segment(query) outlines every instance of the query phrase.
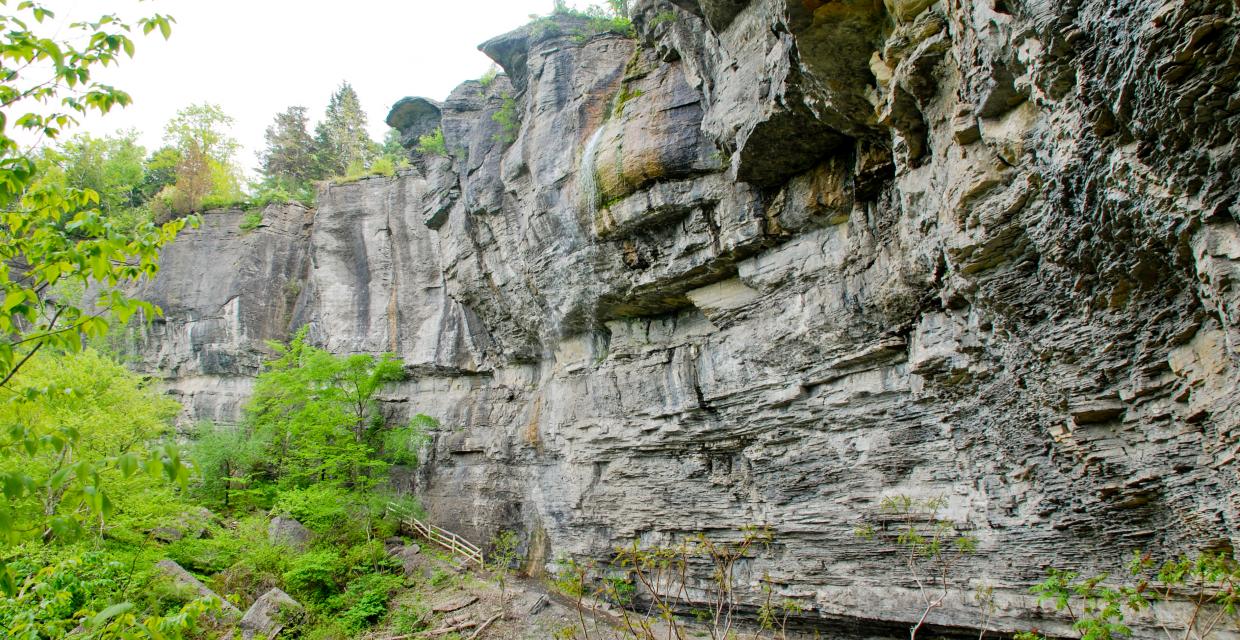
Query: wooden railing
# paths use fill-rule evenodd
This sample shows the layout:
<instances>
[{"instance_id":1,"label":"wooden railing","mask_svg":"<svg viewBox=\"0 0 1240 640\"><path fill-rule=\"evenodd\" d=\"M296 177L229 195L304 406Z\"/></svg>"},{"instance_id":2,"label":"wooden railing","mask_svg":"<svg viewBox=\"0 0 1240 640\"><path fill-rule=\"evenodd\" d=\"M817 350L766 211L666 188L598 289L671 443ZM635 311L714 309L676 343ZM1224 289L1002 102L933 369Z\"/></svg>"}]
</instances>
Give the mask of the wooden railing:
<instances>
[{"instance_id":1,"label":"wooden railing","mask_svg":"<svg viewBox=\"0 0 1240 640\"><path fill-rule=\"evenodd\" d=\"M459 555L477 564L480 568L485 566L484 557L481 548L452 532L429 523L424 522L399 505L388 502L387 511L396 515L400 522L408 526L425 539L446 549L454 555Z\"/></svg>"}]
</instances>

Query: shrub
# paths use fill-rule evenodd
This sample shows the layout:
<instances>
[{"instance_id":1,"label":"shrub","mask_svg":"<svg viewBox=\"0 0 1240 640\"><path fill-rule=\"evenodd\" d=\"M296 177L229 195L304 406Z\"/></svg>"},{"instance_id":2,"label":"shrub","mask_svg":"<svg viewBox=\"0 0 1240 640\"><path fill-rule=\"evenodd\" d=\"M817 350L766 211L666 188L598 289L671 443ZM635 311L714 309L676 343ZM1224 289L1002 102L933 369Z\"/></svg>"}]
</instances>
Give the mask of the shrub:
<instances>
[{"instance_id":1,"label":"shrub","mask_svg":"<svg viewBox=\"0 0 1240 640\"><path fill-rule=\"evenodd\" d=\"M569 590L608 600L620 606L619 613L623 623L622 637L643 640L652 640L663 635L654 633L657 626L666 626L668 637L686 638L687 629L675 613L694 601L707 607L694 612L712 638L735 638L737 607L737 565L773 542L773 530L764 526L746 526L741 529L739 541L729 542L714 541L699 533L671 546L645 547L635 540L631 545L618 547L609 567L583 567L570 562L562 575ZM689 597L687 576L691 567L710 568L711 584L703 590L704 596ZM767 608L773 613L777 608L788 611L797 609L793 602L772 602L768 591ZM577 607L579 626L588 634L582 599L578 594ZM636 607L639 591L650 603ZM784 623L775 625L782 630ZM778 632L769 637L780 637Z\"/></svg>"},{"instance_id":2,"label":"shrub","mask_svg":"<svg viewBox=\"0 0 1240 640\"><path fill-rule=\"evenodd\" d=\"M419 601L398 604L392 617L392 628L398 635L410 635L429 629L432 618L432 613L428 607Z\"/></svg>"},{"instance_id":3,"label":"shrub","mask_svg":"<svg viewBox=\"0 0 1240 640\"><path fill-rule=\"evenodd\" d=\"M432 573L429 580L432 587L437 588L441 588L453 582L454 577L451 573L440 568L436 568Z\"/></svg>"},{"instance_id":4,"label":"shrub","mask_svg":"<svg viewBox=\"0 0 1240 640\"><path fill-rule=\"evenodd\" d=\"M142 617L131 603L117 603L116 599L129 584L131 566L116 560L101 552L88 552L63 558L57 562L36 570L31 563L17 561L3 568L3 578L0 582L0 634L7 638L63 638L80 624L88 628L92 638L109 639L148 637L182 638L186 633L196 630L198 618L219 607L212 601L194 600L165 615L161 612ZM183 594L157 587L151 598L153 606L174 608ZM33 560L36 553L23 559Z\"/></svg>"},{"instance_id":5,"label":"shrub","mask_svg":"<svg viewBox=\"0 0 1240 640\"><path fill-rule=\"evenodd\" d=\"M511 531L504 530L499 532L492 542L490 554L491 560L491 568L497 577L500 589L500 605L502 609L507 605L505 599L508 575L511 570L513 564L519 561L521 557L518 552L520 541L517 535Z\"/></svg>"},{"instance_id":6,"label":"shrub","mask_svg":"<svg viewBox=\"0 0 1240 640\"><path fill-rule=\"evenodd\" d=\"M583 11L569 7L564 0L556 0L552 14L554 16L566 16L587 19L587 29L574 34L576 39L583 40L593 35L605 33L614 33L631 37L634 35L632 23L628 16L628 0L606 0L605 6L592 5Z\"/></svg>"},{"instance_id":7,"label":"shrub","mask_svg":"<svg viewBox=\"0 0 1240 640\"><path fill-rule=\"evenodd\" d=\"M374 539L352 547L346 553L344 559L345 564L352 575L363 575L385 573L400 568L400 564L386 552L383 541Z\"/></svg>"},{"instance_id":8,"label":"shrub","mask_svg":"<svg viewBox=\"0 0 1240 640\"><path fill-rule=\"evenodd\" d=\"M417 466L419 459L419 452L431 440L428 431L438 428L438 423L435 419L423 414L416 414L406 426L385 432L383 440L383 454L386 461L394 465Z\"/></svg>"},{"instance_id":9,"label":"shrub","mask_svg":"<svg viewBox=\"0 0 1240 640\"><path fill-rule=\"evenodd\" d=\"M268 519L264 516L255 514L240 521L235 531L231 532L242 552L235 563L212 579L216 592L225 596L235 595L242 602L251 602L272 588L283 586L283 574L290 570L295 555L287 546L271 544L267 536Z\"/></svg>"},{"instance_id":10,"label":"shrub","mask_svg":"<svg viewBox=\"0 0 1240 640\"><path fill-rule=\"evenodd\" d=\"M299 556L291 562L290 569L282 576L288 589L295 597L313 603L322 603L339 591L339 579L345 568L338 553L333 549L322 549Z\"/></svg>"},{"instance_id":11,"label":"shrub","mask_svg":"<svg viewBox=\"0 0 1240 640\"><path fill-rule=\"evenodd\" d=\"M266 505L264 492L255 482L267 443L242 427L218 426L205 421L197 426L190 447L190 456L197 466L199 473L198 481L192 487L195 497L208 503L225 508Z\"/></svg>"},{"instance_id":12,"label":"shrub","mask_svg":"<svg viewBox=\"0 0 1240 640\"><path fill-rule=\"evenodd\" d=\"M273 204L299 203L307 207L314 207L317 191L311 182L293 182L268 180L260 183L250 185L253 192L249 205L261 209Z\"/></svg>"},{"instance_id":13,"label":"shrub","mask_svg":"<svg viewBox=\"0 0 1240 640\"><path fill-rule=\"evenodd\" d=\"M552 583L556 590L569 597L576 599L582 597L585 592L585 581L586 569L571 559L559 559L557 563L557 570Z\"/></svg>"},{"instance_id":14,"label":"shrub","mask_svg":"<svg viewBox=\"0 0 1240 640\"><path fill-rule=\"evenodd\" d=\"M492 115L492 120L499 124L501 128L501 132L495 136L495 140L509 145L516 140L520 125L517 103L514 97L506 91L502 97L502 107Z\"/></svg>"},{"instance_id":15,"label":"shrub","mask_svg":"<svg viewBox=\"0 0 1240 640\"><path fill-rule=\"evenodd\" d=\"M144 602L144 609L160 615L178 610L195 600L199 597L195 588L185 583L176 582L166 577L161 577L145 585L142 594Z\"/></svg>"},{"instance_id":16,"label":"shrub","mask_svg":"<svg viewBox=\"0 0 1240 640\"><path fill-rule=\"evenodd\" d=\"M489 68L478 80L484 89L488 89L495 80L499 74L499 67L493 63Z\"/></svg>"},{"instance_id":17,"label":"shrub","mask_svg":"<svg viewBox=\"0 0 1240 640\"><path fill-rule=\"evenodd\" d=\"M347 490L325 484L318 484L302 488L294 488L281 491L278 495L273 506L275 512L288 514L318 534L327 534L349 525L350 518L349 506L355 499Z\"/></svg>"},{"instance_id":18,"label":"shrub","mask_svg":"<svg viewBox=\"0 0 1240 640\"><path fill-rule=\"evenodd\" d=\"M327 620L305 632L301 637L305 640L349 640L354 636L344 626L340 621L332 620Z\"/></svg>"},{"instance_id":19,"label":"shrub","mask_svg":"<svg viewBox=\"0 0 1240 640\"><path fill-rule=\"evenodd\" d=\"M235 563L243 551L238 540L230 536L215 536L215 537L199 539L187 537L169 544L166 548L168 556L182 566L197 573L216 573L227 568Z\"/></svg>"},{"instance_id":20,"label":"shrub","mask_svg":"<svg viewBox=\"0 0 1240 640\"><path fill-rule=\"evenodd\" d=\"M433 132L420 136L416 148L417 152L427 155L437 155L448 156L442 126Z\"/></svg>"},{"instance_id":21,"label":"shrub","mask_svg":"<svg viewBox=\"0 0 1240 640\"><path fill-rule=\"evenodd\" d=\"M340 611L339 619L345 628L353 632L361 631L376 622L387 614L388 604L393 594L403 586L400 577L382 574L366 574L350 582L346 590L328 604L329 609Z\"/></svg>"},{"instance_id":22,"label":"shrub","mask_svg":"<svg viewBox=\"0 0 1240 640\"><path fill-rule=\"evenodd\" d=\"M909 633L913 640L932 610L942 606L960 579L954 571L964 557L976 550L977 540L968 534L958 532L955 523L939 518L939 512L947 506L946 500L940 497L921 500L904 495L884 497L880 505L880 511L895 517L897 525L893 541L890 535L882 536L873 525L866 523L857 528L856 534L859 538L892 544L909 572L916 580L922 605L918 620Z\"/></svg>"},{"instance_id":23,"label":"shrub","mask_svg":"<svg viewBox=\"0 0 1240 640\"><path fill-rule=\"evenodd\" d=\"M362 160L358 159L359 160L354 160L347 165L344 176L345 180L356 180L368 177L369 173L367 170L365 165Z\"/></svg>"},{"instance_id":24,"label":"shrub","mask_svg":"<svg viewBox=\"0 0 1240 640\"><path fill-rule=\"evenodd\" d=\"M674 11L667 10L658 13L651 21L651 26L656 27L670 23L675 22L677 16Z\"/></svg>"},{"instance_id":25,"label":"shrub","mask_svg":"<svg viewBox=\"0 0 1240 640\"><path fill-rule=\"evenodd\" d=\"M259 211L251 211L245 215L240 225L240 229L243 231L250 231L255 229L262 225L263 219L263 214Z\"/></svg>"},{"instance_id":26,"label":"shrub","mask_svg":"<svg viewBox=\"0 0 1240 640\"><path fill-rule=\"evenodd\" d=\"M369 171L370 175L379 175L387 177L391 177L395 175L396 171L396 164L392 158L384 156L375 160L372 164Z\"/></svg>"},{"instance_id":27,"label":"shrub","mask_svg":"<svg viewBox=\"0 0 1240 640\"><path fill-rule=\"evenodd\" d=\"M1240 614L1236 611L1240 601L1240 564L1228 555L1205 553L1192 557L1184 556L1158 564L1151 555L1137 551L1129 565L1130 581L1124 584L1107 585L1107 574L1085 578L1074 572L1049 568L1047 579L1031 588L1040 603L1049 600L1057 610L1066 610L1073 621L1074 628L1083 640L1108 640L1132 635L1132 631L1126 624L1128 614L1150 609L1154 623L1169 637L1177 636L1205 640L1227 625L1233 631L1240 629ZM1039 640L1043 637L1035 631L1016 635L1019 640ZM1153 608L1154 602L1183 603L1182 607Z\"/></svg>"}]
</instances>

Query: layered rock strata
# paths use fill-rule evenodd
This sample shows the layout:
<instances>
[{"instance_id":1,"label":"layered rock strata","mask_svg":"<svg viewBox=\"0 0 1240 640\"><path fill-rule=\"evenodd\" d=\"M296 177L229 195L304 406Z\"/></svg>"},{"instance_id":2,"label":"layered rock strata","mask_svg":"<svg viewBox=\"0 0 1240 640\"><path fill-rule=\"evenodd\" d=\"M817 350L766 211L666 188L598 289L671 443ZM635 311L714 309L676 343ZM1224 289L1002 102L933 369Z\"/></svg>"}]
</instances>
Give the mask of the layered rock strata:
<instances>
[{"instance_id":1,"label":"layered rock strata","mask_svg":"<svg viewBox=\"0 0 1240 640\"><path fill-rule=\"evenodd\" d=\"M927 620L940 634L973 633L981 618L974 592L994 587L993 629L1068 633L1068 622L1027 595L1049 565L1089 573L1117 569L1135 547L1161 553L1233 549L1240 541L1240 395L1240 225L1236 131L1240 131L1240 18L1231 0L1156 1L929 0L639 0L633 10L640 38L579 34L580 23L541 21L482 45L507 72L487 85L467 81L444 101L403 100L391 118L408 140L442 126L450 157L420 156L400 175L323 188L316 211L270 208L260 229L242 233L237 213L213 214L166 251L162 276L145 292L168 313L143 339L140 366L164 375L195 417L234 421L266 339L285 339L299 325L334 352L397 353L412 375L385 398L393 414L427 413L442 424L414 484L433 521L482 542L505 528L520 530L535 571L565 557L605 561L617 544L670 542L695 531L726 539L746 524L769 524L776 541L741 567L743 599L755 605L764 580L803 608L797 624L837 635L902 635L920 613L916 582L889 547L855 538L857 524L874 520L883 496L944 497L942 516L977 539L979 548L958 567L959 587Z\"/></svg>"}]
</instances>

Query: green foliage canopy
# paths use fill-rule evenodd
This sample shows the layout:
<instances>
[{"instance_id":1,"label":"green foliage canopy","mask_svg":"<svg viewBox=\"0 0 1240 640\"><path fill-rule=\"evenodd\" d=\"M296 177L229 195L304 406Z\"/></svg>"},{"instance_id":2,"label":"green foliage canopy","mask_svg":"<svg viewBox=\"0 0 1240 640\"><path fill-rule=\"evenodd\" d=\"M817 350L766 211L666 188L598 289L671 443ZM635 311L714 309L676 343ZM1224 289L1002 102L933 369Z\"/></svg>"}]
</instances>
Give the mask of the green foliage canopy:
<instances>
[{"instance_id":1,"label":"green foliage canopy","mask_svg":"<svg viewBox=\"0 0 1240 640\"><path fill-rule=\"evenodd\" d=\"M137 473L143 468L178 481L187 480L188 472L176 447L160 445L159 439L169 433L169 422L180 406L116 363L89 349L81 352L46 357L33 361L15 388L0 393L0 425L7 425L0 442L0 483L6 500L0 508L0 536L10 541L38 538L71 539L83 534L83 524L90 520L99 524L114 511L116 503L112 490L131 491L152 481Z\"/></svg>"},{"instance_id":2,"label":"green foliage canopy","mask_svg":"<svg viewBox=\"0 0 1240 640\"><path fill-rule=\"evenodd\" d=\"M46 179L32 151L24 150L6 128L11 125L47 140L55 140L82 115L92 111L106 114L115 106L128 104L131 98L122 91L92 80L92 71L134 54L131 26L112 15L68 25L68 33L56 38L37 33L37 27L55 14L34 2L21 2L10 9L8 0L0 0L6 11L0 15L0 151L0 337L0 386L7 384L24 363L46 345L72 350L80 348L82 338L102 335L111 319L124 322L141 309L150 318L158 312L152 305L127 297L123 286L156 273L159 249L173 238L186 222L180 220L158 227L148 224L134 230L101 214L99 193L89 188L71 188L62 180ZM80 287L92 282L101 288L96 310L57 294L61 284L75 280ZM145 33L158 29L165 37L170 33L172 18L156 14L137 23Z\"/></svg>"},{"instance_id":3,"label":"green foliage canopy","mask_svg":"<svg viewBox=\"0 0 1240 640\"><path fill-rule=\"evenodd\" d=\"M233 159L239 144L227 133L234 121L219 106L204 103L190 105L178 111L176 116L166 124L164 141L178 153L175 184L161 193L161 202L166 210L182 215L207 208L229 204L241 200L242 195L238 170Z\"/></svg>"},{"instance_id":4,"label":"green foliage canopy","mask_svg":"<svg viewBox=\"0 0 1240 640\"><path fill-rule=\"evenodd\" d=\"M385 421L374 396L383 387L404 377L402 362L389 354L380 357L364 354L337 356L309 344L304 327L288 345L272 344L277 356L259 377L248 410L251 429L269 444L268 462L275 477L282 486L305 486L317 482L353 488L372 486L387 463L378 456Z\"/></svg>"}]
</instances>

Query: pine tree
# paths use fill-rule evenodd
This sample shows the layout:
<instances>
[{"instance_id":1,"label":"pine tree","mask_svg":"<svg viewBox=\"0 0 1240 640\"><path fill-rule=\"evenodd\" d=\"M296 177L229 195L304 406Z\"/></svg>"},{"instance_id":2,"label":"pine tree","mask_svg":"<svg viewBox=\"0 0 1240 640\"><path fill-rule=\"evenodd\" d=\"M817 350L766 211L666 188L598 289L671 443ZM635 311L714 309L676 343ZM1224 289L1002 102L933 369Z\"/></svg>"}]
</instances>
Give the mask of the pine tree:
<instances>
[{"instance_id":1,"label":"pine tree","mask_svg":"<svg viewBox=\"0 0 1240 640\"><path fill-rule=\"evenodd\" d=\"M367 120L356 92L347 81L331 97L323 122L316 127L316 144L319 169L326 175L345 175L351 167L365 168L370 165L375 155L375 144L367 133Z\"/></svg>"},{"instance_id":2,"label":"pine tree","mask_svg":"<svg viewBox=\"0 0 1240 640\"><path fill-rule=\"evenodd\" d=\"M308 121L305 107L294 106L281 113L276 115L273 124L267 128L265 135L266 148L260 155L262 172L267 181L297 187L323 176L317 170L315 158L315 141L310 135L307 128Z\"/></svg>"}]
</instances>

